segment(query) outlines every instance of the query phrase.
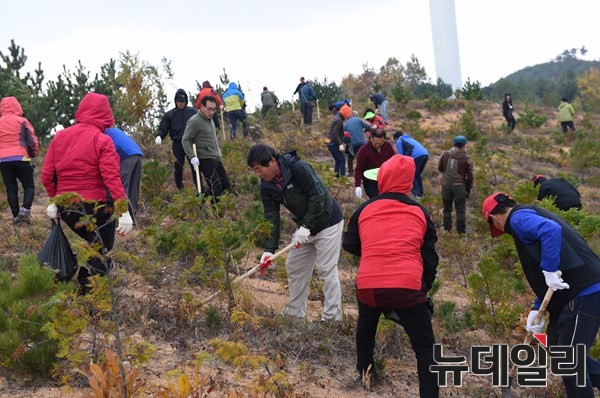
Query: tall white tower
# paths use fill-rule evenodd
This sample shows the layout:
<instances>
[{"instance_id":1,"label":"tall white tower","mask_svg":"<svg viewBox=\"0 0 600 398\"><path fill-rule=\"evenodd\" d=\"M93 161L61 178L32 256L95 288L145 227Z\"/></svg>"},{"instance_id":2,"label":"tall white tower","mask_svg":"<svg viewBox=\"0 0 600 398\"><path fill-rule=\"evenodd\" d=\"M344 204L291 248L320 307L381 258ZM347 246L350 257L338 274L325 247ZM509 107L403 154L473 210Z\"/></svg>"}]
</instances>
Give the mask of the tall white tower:
<instances>
[{"instance_id":1,"label":"tall white tower","mask_svg":"<svg viewBox=\"0 0 600 398\"><path fill-rule=\"evenodd\" d=\"M462 83L459 51L454 0L429 0L434 51L436 71L437 76L447 83L452 85L453 90L462 88Z\"/></svg>"}]
</instances>

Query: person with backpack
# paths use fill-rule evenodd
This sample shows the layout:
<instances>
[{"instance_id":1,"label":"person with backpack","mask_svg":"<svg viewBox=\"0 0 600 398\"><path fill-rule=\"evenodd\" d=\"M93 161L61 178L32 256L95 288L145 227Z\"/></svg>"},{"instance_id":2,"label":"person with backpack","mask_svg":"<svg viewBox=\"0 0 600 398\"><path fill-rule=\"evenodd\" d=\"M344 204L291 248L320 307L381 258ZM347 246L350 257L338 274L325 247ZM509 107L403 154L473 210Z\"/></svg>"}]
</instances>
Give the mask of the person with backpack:
<instances>
[{"instance_id":1,"label":"person with backpack","mask_svg":"<svg viewBox=\"0 0 600 398\"><path fill-rule=\"evenodd\" d=\"M185 90L180 88L176 91L175 98L175 108L167 111L161 120L155 140L156 145L160 145L168 134L172 141L172 150L175 158L173 170L176 187L179 189L184 189L183 178L183 167L185 160L185 153L181 142L187 121L197 112L192 106L187 106L188 102L188 96ZM193 166L189 164L193 174L194 173Z\"/></svg>"},{"instance_id":2,"label":"person with backpack","mask_svg":"<svg viewBox=\"0 0 600 398\"><path fill-rule=\"evenodd\" d=\"M356 329L356 347L357 355L356 368L362 379L375 381L377 372L373 355L378 325L381 315L403 326L409 338L416 357L420 397L437 397L439 393L437 376L430 371L430 366L434 364L433 351L435 340L432 325L433 306L427 295L432 287L436 276L439 259L435 246L438 238L435 225L426 209L407 195L412 187L415 170L414 160L409 156L395 155L382 164L377 175L380 195L365 202L352 215L343 238L343 248L348 252L360 257L355 286L358 305L358 317Z\"/></svg>"},{"instance_id":3,"label":"person with backpack","mask_svg":"<svg viewBox=\"0 0 600 398\"><path fill-rule=\"evenodd\" d=\"M34 174L31 159L36 157L38 153L38 141L32 125L23 115L23 110L17 98L11 96L0 99L0 169L6 190L7 199L12 215L12 224L31 223L31 208L35 194ZM23 207L19 207L18 188L17 180L21 183L23 190Z\"/></svg>"},{"instance_id":4,"label":"person with backpack","mask_svg":"<svg viewBox=\"0 0 600 398\"><path fill-rule=\"evenodd\" d=\"M343 228L343 215L340 206L332 196L319 176L309 164L301 159L295 151L279 154L271 147L264 144L257 144L251 147L247 155L247 164L261 180L260 193L263 205L265 219L272 224L270 236L266 243L259 263L267 265L278 248L280 236L280 209L282 205L292 213L292 219L298 227L291 240L298 246L287 253L286 267L290 299L282 312L286 315L305 319L312 275L315 268L323 284L324 305L320 321L338 321L342 319L341 289L338 274L338 266Z\"/></svg>"},{"instance_id":5,"label":"person with backpack","mask_svg":"<svg viewBox=\"0 0 600 398\"><path fill-rule=\"evenodd\" d=\"M412 194L417 200L421 200L424 195L423 183L422 178L422 174L429 158L429 154L426 148L419 142L413 138L407 133L403 133L400 129L393 136L396 143L397 153L401 155L409 156L413 158L415 163L416 169L413 184Z\"/></svg>"}]
</instances>

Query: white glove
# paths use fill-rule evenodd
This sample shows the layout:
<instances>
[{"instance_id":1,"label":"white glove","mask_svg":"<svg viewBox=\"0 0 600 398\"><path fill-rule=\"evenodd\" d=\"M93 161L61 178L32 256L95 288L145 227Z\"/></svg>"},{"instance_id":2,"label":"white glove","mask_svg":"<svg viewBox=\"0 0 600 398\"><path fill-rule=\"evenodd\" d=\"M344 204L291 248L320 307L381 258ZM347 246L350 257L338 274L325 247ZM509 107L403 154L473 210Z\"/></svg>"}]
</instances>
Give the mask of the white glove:
<instances>
[{"instance_id":1,"label":"white glove","mask_svg":"<svg viewBox=\"0 0 600 398\"><path fill-rule=\"evenodd\" d=\"M309 229L302 226L294 233L292 242L301 245L306 243L309 241L310 231Z\"/></svg>"},{"instance_id":2,"label":"white glove","mask_svg":"<svg viewBox=\"0 0 600 398\"><path fill-rule=\"evenodd\" d=\"M273 257L273 253L269 252L264 252L261 257L260 260L260 264L263 264L267 266L272 262L271 257Z\"/></svg>"},{"instance_id":3,"label":"white glove","mask_svg":"<svg viewBox=\"0 0 600 398\"><path fill-rule=\"evenodd\" d=\"M360 199L361 197L362 199L362 188L360 187L356 187L355 189L355 193L356 197Z\"/></svg>"},{"instance_id":4,"label":"white glove","mask_svg":"<svg viewBox=\"0 0 600 398\"><path fill-rule=\"evenodd\" d=\"M58 219L58 209L56 205L54 204L49 204L47 208L47 215L50 219L54 219L54 220Z\"/></svg>"},{"instance_id":5,"label":"white glove","mask_svg":"<svg viewBox=\"0 0 600 398\"><path fill-rule=\"evenodd\" d=\"M199 165L199 159L197 157L193 157L190 161L191 165L195 167Z\"/></svg>"},{"instance_id":6,"label":"white glove","mask_svg":"<svg viewBox=\"0 0 600 398\"><path fill-rule=\"evenodd\" d=\"M338 149L339 149L340 152L344 152L345 150L345 148L343 144L340 144Z\"/></svg>"},{"instance_id":7,"label":"white glove","mask_svg":"<svg viewBox=\"0 0 600 398\"><path fill-rule=\"evenodd\" d=\"M159 145L162 143L162 138L160 136L156 136L155 142L158 146Z\"/></svg>"},{"instance_id":8,"label":"white glove","mask_svg":"<svg viewBox=\"0 0 600 398\"><path fill-rule=\"evenodd\" d=\"M569 283L564 282L564 280L558 276L557 272L554 272L542 271L545 277L545 281L548 287L554 291L558 290L569 289L570 287Z\"/></svg>"},{"instance_id":9,"label":"white glove","mask_svg":"<svg viewBox=\"0 0 600 398\"><path fill-rule=\"evenodd\" d=\"M133 226L133 221L129 212L126 212L121 215L118 220L118 225L116 231L121 235L125 235L131 231Z\"/></svg>"},{"instance_id":10,"label":"white glove","mask_svg":"<svg viewBox=\"0 0 600 398\"><path fill-rule=\"evenodd\" d=\"M539 324L534 326L533 324L535 319L537 316L539 311L537 310L531 310L528 316L526 330L536 334L539 334L543 332L543 327L545 324L545 319L546 318L542 317Z\"/></svg>"}]
</instances>

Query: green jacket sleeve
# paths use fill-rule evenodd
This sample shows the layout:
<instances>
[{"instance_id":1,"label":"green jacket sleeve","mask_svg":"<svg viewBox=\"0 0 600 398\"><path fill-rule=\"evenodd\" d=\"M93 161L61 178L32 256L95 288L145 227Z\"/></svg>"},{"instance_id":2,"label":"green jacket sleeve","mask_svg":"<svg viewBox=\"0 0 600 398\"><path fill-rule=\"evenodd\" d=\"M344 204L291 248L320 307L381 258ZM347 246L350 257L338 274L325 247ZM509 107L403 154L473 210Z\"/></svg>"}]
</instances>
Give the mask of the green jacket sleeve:
<instances>
[{"instance_id":1,"label":"green jacket sleeve","mask_svg":"<svg viewBox=\"0 0 600 398\"><path fill-rule=\"evenodd\" d=\"M194 119L190 118L187 123L184 133L182 137L182 145L185 153L188 159L192 159L194 156L192 145L195 141L196 136L198 132L197 128L194 125L193 120Z\"/></svg>"}]
</instances>

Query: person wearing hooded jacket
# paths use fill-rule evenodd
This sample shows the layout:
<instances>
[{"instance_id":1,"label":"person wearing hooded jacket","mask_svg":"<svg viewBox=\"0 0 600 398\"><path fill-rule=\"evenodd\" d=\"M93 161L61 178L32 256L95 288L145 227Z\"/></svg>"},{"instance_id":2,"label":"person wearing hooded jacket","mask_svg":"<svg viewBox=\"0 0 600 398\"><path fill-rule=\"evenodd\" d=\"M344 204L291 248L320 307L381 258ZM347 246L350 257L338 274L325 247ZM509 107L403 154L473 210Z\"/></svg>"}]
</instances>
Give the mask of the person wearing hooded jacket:
<instances>
[{"instance_id":1,"label":"person wearing hooded jacket","mask_svg":"<svg viewBox=\"0 0 600 398\"><path fill-rule=\"evenodd\" d=\"M410 339L417 361L420 397L437 397L439 393L437 378L428 368L433 364L433 346L435 342L432 324L433 307L427 295L435 280L439 259L435 246L438 239L435 225L426 209L408 196L413 184L413 177L416 167L413 159L409 156L395 155L381 165L377 177L380 195L362 204L350 218L343 240L343 250L361 257L355 284L359 311L356 330L357 370L363 378L369 375L373 381L376 373L373 354L378 323L381 315L403 326Z\"/></svg>"},{"instance_id":2,"label":"person wearing hooded jacket","mask_svg":"<svg viewBox=\"0 0 600 398\"><path fill-rule=\"evenodd\" d=\"M245 104L245 96L238 88L238 84L231 82L223 95L223 99L230 124L230 139L234 140L236 137L237 124L239 120L243 126L243 136L248 137L249 132L246 120L246 114L244 110Z\"/></svg>"},{"instance_id":3,"label":"person wearing hooded jacket","mask_svg":"<svg viewBox=\"0 0 600 398\"><path fill-rule=\"evenodd\" d=\"M513 114L513 108L512 97L510 93L506 93L502 106L503 110L503 115L507 121L508 127L508 134L514 130L516 122L515 118Z\"/></svg>"},{"instance_id":4,"label":"person wearing hooded jacket","mask_svg":"<svg viewBox=\"0 0 600 398\"><path fill-rule=\"evenodd\" d=\"M204 81L202 84L202 88L198 94L195 104L195 108L199 111L201 102L203 97L209 96L214 97L219 107L219 112L223 112L224 104L221 98L211 85L209 81ZM219 113L215 112L212 118L213 121L217 130L221 128L219 121Z\"/></svg>"},{"instance_id":5,"label":"person wearing hooded jacket","mask_svg":"<svg viewBox=\"0 0 600 398\"><path fill-rule=\"evenodd\" d=\"M334 160L334 165L335 177L345 176L345 165L346 159L344 154L345 148L343 141L344 133L344 121L352 115L352 111L350 107L346 105L341 107L340 111L333 116L328 132L328 142L327 146Z\"/></svg>"},{"instance_id":6,"label":"person wearing hooded jacket","mask_svg":"<svg viewBox=\"0 0 600 398\"><path fill-rule=\"evenodd\" d=\"M172 149L175 159L173 168L175 183L178 189L183 189L183 167L185 160L185 153L181 142L187 121L197 112L193 107L187 106L188 102L188 94L181 88L176 91L175 98L176 107L166 112L161 120L155 140L156 144L160 145L166 136L169 135L172 141ZM194 174L194 167L190 164L192 175Z\"/></svg>"},{"instance_id":7,"label":"person wearing hooded jacket","mask_svg":"<svg viewBox=\"0 0 600 398\"><path fill-rule=\"evenodd\" d=\"M57 133L50 144L42 167L41 180L51 201L47 209L48 216L53 219L61 218L73 231L92 245L99 244L102 257L113 248L115 234L114 201L127 199L120 177L120 160L112 140L104 131L115 123L108 98L104 95L88 92L81 101L75 114L76 124ZM88 260L87 267L79 267L78 278L81 294L89 292L88 280L91 275L106 275L112 266L112 261L108 259L104 260L97 256L93 256ZM83 201L74 203L70 207L56 206L52 200L54 196L75 191ZM130 213L127 211L119 216L116 231L124 236L132 230L133 222ZM96 231L89 231L86 226L79 224L80 218L86 215L93 217Z\"/></svg>"},{"instance_id":8,"label":"person wearing hooded jacket","mask_svg":"<svg viewBox=\"0 0 600 398\"><path fill-rule=\"evenodd\" d=\"M443 220L443 229L449 233L452 229L452 208L454 203L456 211L456 226L458 234L464 234L466 231L466 201L471 192L473 181L473 163L466 152L465 147L468 141L464 136L460 135L453 139L453 148L443 152L438 164L438 170L443 173L442 178Z\"/></svg>"},{"instance_id":9,"label":"person wearing hooded jacket","mask_svg":"<svg viewBox=\"0 0 600 398\"><path fill-rule=\"evenodd\" d=\"M564 211L567 211L572 208L579 210L582 208L582 205L579 191L571 184L567 181L561 178L552 178L548 179L542 175L537 175L533 177L534 188L539 185L539 190L536 198L539 202L545 198L554 198L554 203L557 208Z\"/></svg>"},{"instance_id":10,"label":"person wearing hooded jacket","mask_svg":"<svg viewBox=\"0 0 600 398\"><path fill-rule=\"evenodd\" d=\"M324 305L321 317L321 321L342 320L341 290L337 266L339 258L343 228L343 216L341 208L332 196L321 179L310 165L299 158L295 151L278 155L275 149L263 144L257 144L250 148L247 157L247 164L261 180L260 193L263 205L265 219L271 223L272 227L269 239L265 243L265 248L260 260L260 264L268 264L271 258L278 248L280 235L280 209L283 204L292 215L292 220L299 226L291 241L299 246L288 252L286 263L290 299L282 312L287 315L300 318L305 318L312 274L315 267L323 285Z\"/></svg>"},{"instance_id":11,"label":"person wearing hooded jacket","mask_svg":"<svg viewBox=\"0 0 600 398\"><path fill-rule=\"evenodd\" d=\"M568 397L594 397L594 387L600 390L600 362L588 354L597 336L600 324L600 259L583 239L566 221L549 211L536 206L518 204L511 196L503 192L495 192L487 197L482 203L482 213L485 220L490 226L490 235L494 238L506 233L512 237L525 277L537 298L527 318L526 329L535 334L543 333L545 318L537 325L532 324L538 315L541 303L548 289L552 289L554 292L547 308L550 318L546 331L547 337L547 346L570 346L585 345L586 358L578 357L579 362L585 360L585 379L580 381L578 375L567 375L562 378Z\"/></svg>"},{"instance_id":12,"label":"person wearing hooded jacket","mask_svg":"<svg viewBox=\"0 0 600 398\"><path fill-rule=\"evenodd\" d=\"M31 208L35 193L33 169L30 160L38 155L38 141L31 123L24 117L21 105L15 97L5 97L0 100L0 169L6 190L8 203L13 217L12 221L15 226L23 222L29 223L31 219ZM17 179L21 183L23 190L23 206L19 207Z\"/></svg>"}]
</instances>

